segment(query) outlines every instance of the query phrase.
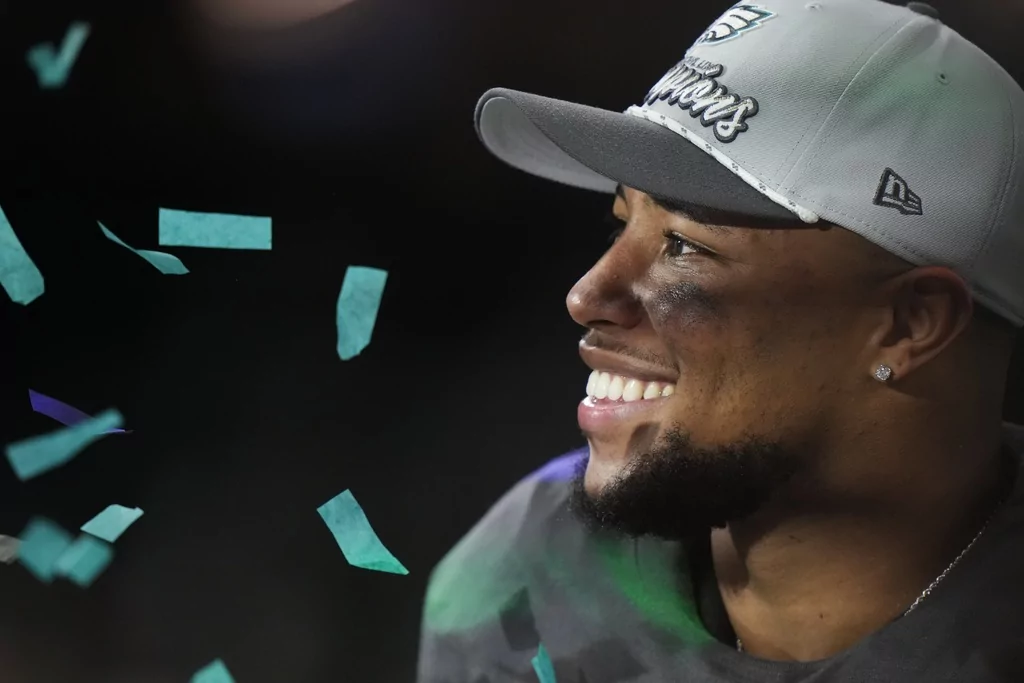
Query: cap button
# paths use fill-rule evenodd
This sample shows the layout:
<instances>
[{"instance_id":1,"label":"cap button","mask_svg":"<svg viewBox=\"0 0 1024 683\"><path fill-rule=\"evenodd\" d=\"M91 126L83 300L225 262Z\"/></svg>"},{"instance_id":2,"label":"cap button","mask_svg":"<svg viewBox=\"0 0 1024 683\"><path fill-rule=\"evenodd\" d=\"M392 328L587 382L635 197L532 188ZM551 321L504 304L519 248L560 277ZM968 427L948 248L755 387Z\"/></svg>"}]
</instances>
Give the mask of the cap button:
<instances>
[{"instance_id":1,"label":"cap button","mask_svg":"<svg viewBox=\"0 0 1024 683\"><path fill-rule=\"evenodd\" d=\"M940 19L938 11L928 3L915 1L907 3L907 8L919 14L938 20Z\"/></svg>"}]
</instances>

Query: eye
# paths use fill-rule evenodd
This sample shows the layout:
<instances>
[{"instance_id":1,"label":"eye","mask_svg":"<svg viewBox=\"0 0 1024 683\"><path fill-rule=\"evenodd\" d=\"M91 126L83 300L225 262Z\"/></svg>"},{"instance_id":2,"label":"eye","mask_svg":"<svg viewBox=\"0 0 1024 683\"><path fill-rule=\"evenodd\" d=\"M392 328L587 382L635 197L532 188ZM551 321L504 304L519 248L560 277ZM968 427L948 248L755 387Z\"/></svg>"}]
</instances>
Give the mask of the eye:
<instances>
[{"instance_id":1,"label":"eye","mask_svg":"<svg viewBox=\"0 0 1024 683\"><path fill-rule=\"evenodd\" d=\"M669 230L665 230L664 235L666 242L665 253L669 256L676 258L693 254L705 254L709 253L707 250L691 242L677 233Z\"/></svg>"}]
</instances>

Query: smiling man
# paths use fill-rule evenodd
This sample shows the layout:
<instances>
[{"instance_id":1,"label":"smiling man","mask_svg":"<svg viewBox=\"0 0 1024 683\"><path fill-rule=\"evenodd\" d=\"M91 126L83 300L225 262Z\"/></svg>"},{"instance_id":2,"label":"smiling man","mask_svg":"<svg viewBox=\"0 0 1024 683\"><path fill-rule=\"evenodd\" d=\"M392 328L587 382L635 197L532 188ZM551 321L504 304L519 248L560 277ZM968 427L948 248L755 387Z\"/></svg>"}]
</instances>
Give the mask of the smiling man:
<instances>
[{"instance_id":1,"label":"smiling man","mask_svg":"<svg viewBox=\"0 0 1024 683\"><path fill-rule=\"evenodd\" d=\"M1024 681L1024 482L1019 481L1024 433L1001 420L1006 374L1016 332L1024 319L1024 92L994 60L946 26L928 5L897 6L871 0L772 0L729 8L637 105L621 114L498 88L485 94L476 111L479 135L491 152L514 167L576 187L614 193L614 213L623 225L609 249L568 295L569 314L586 329L579 352L591 371L577 417L588 447L554 461L516 485L450 553L433 573L426 601L420 683L492 683L537 680L547 652L560 683L878 682Z\"/></svg>"}]
</instances>

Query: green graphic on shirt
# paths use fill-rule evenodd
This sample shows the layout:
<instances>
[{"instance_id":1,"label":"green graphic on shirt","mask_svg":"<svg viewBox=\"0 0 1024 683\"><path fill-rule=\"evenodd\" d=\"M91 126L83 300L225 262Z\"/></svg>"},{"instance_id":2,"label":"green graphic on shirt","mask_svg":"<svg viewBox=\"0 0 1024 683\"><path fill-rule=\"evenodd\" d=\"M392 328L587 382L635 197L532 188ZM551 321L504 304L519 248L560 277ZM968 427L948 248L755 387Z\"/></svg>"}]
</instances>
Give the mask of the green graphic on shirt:
<instances>
[{"instance_id":1,"label":"green graphic on shirt","mask_svg":"<svg viewBox=\"0 0 1024 683\"><path fill-rule=\"evenodd\" d=\"M653 558L639 549L643 541L638 541L636 546L614 539L600 539L597 543L597 552L616 587L640 614L640 618L647 623L664 631L689 645L700 644L714 640L701 621L694 598L692 584L689 576L680 576L679 568L686 563L671 559L668 554L659 552Z\"/></svg>"}]
</instances>

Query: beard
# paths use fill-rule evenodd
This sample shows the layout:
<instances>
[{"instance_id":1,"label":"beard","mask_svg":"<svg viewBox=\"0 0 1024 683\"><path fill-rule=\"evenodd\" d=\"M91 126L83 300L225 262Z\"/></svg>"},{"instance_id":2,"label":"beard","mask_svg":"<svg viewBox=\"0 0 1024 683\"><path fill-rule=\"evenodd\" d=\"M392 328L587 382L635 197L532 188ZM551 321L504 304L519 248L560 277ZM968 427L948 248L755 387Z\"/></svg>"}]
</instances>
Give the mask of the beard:
<instances>
[{"instance_id":1,"label":"beard","mask_svg":"<svg viewBox=\"0 0 1024 683\"><path fill-rule=\"evenodd\" d=\"M570 508L591 530L612 532L633 537L653 536L669 540L684 540L745 518L755 512L799 470L800 457L778 443L756 438L709 448L698 448L679 427L669 431L647 452L634 455L627 466L598 493L592 494L585 490L584 478L589 458L583 459L578 463L571 490Z\"/></svg>"}]
</instances>

